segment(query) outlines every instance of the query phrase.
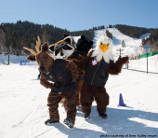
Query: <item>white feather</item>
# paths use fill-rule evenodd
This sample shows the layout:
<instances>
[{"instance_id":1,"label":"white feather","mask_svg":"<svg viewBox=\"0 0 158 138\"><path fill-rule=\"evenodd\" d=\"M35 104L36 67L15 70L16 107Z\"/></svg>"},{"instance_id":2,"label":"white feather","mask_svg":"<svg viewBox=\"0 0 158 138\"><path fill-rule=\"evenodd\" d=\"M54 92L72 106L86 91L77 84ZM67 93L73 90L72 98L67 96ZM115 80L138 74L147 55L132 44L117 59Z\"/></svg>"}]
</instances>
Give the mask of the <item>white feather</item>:
<instances>
[{"instance_id":1,"label":"white feather","mask_svg":"<svg viewBox=\"0 0 158 138\"><path fill-rule=\"evenodd\" d=\"M105 34L100 36L101 37L96 37L96 45L94 49L94 51L92 55L92 57L96 57L96 59L98 62L103 59L104 59L104 61L108 63L111 61L109 60L114 60L113 56L113 52L112 51L113 47L112 40L106 36L106 32ZM99 46L101 45L99 44L108 44L109 45L109 49L105 52L102 51Z\"/></svg>"}]
</instances>

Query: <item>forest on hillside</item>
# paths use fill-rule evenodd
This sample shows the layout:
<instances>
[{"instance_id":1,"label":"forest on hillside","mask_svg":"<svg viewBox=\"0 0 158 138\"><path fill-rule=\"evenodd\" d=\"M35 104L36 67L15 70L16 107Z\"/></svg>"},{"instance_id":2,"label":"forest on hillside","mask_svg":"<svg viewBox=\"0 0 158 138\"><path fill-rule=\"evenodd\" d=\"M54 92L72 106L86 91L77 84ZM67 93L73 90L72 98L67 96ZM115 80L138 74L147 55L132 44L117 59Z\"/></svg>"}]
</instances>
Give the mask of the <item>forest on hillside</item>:
<instances>
[{"instance_id":1,"label":"forest on hillside","mask_svg":"<svg viewBox=\"0 0 158 138\"><path fill-rule=\"evenodd\" d=\"M43 42L47 42L50 44L54 43L64 38L64 34L69 34L73 36L85 35L89 39L93 40L94 35L94 31L106 28L103 26L94 27L90 29L86 30L77 31L71 32L65 29L60 28L52 25L47 24L43 25L37 24L27 21L18 21L15 23L1 23L0 26L0 52L8 52L12 54L18 55L22 55L25 54L23 48L23 46L28 46L26 47L34 48L35 42L37 38L37 36L40 36L42 44ZM118 28L121 32L132 37L137 38L138 38L143 34L147 33L151 33L150 37L148 39L144 40L143 41L144 44L149 43L150 40L152 43L157 42L158 38L158 29L150 29L125 25L109 25L109 27L114 27ZM110 37L112 37L110 33L107 32Z\"/></svg>"},{"instance_id":2,"label":"forest on hillside","mask_svg":"<svg viewBox=\"0 0 158 138\"><path fill-rule=\"evenodd\" d=\"M151 33L154 29L150 29L141 27L131 26L127 25L123 25L118 24L114 26L112 26L116 28L123 33L129 36L134 38L138 38L142 35L147 33Z\"/></svg>"},{"instance_id":3,"label":"forest on hillside","mask_svg":"<svg viewBox=\"0 0 158 138\"><path fill-rule=\"evenodd\" d=\"M92 40L94 36L94 30L104 29L104 26L95 27L91 29L87 30L86 30L71 32L67 30L56 27L52 25L47 24L45 25L35 24L27 21L21 22L23 21L17 21L17 23L2 23L0 26L0 52L4 52L3 51L11 53L17 55L23 55L24 53L23 46L28 46L26 47L34 48L35 42L37 38L37 36L40 36L42 44L43 42L47 42L50 44L54 43L64 38L64 34L74 35L72 36L84 35L88 38Z\"/></svg>"},{"instance_id":4,"label":"forest on hillside","mask_svg":"<svg viewBox=\"0 0 158 138\"><path fill-rule=\"evenodd\" d=\"M0 28L5 34L5 38L4 49L1 50L9 51L9 52L17 55L22 54L23 48L23 46L27 46L33 48L38 35L41 39L41 42L46 42L53 43L63 38L63 34L65 34L69 33L67 30L61 29L57 27L55 27L51 25L46 24L46 25L35 24L27 21L24 22L18 21L16 24L10 23L1 24Z\"/></svg>"}]
</instances>

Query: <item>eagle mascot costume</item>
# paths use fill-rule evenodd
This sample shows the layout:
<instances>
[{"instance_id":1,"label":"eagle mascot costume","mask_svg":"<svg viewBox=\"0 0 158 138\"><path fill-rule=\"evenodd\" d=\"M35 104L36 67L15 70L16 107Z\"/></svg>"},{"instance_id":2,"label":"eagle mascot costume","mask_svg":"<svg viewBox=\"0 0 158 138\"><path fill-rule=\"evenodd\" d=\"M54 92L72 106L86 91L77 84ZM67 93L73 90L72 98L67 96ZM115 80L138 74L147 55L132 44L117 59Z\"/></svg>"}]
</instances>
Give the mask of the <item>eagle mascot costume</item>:
<instances>
[{"instance_id":1,"label":"eagle mascot costume","mask_svg":"<svg viewBox=\"0 0 158 138\"><path fill-rule=\"evenodd\" d=\"M107 106L109 103L109 96L106 90L105 85L108 79L109 75L110 74L114 75L118 75L121 71L123 65L127 63L128 63L129 58L127 57L119 57L115 62L114 60L112 52L113 47L112 40L106 36L104 35L105 36L100 36L98 40L96 40L96 45L94 49L90 50L88 57L87 65L84 77L84 82L81 91L81 97L80 97L82 108L82 112L84 113L84 117L89 119L91 110L92 102L95 100L97 104L97 110L100 117L105 118L107 117L106 110Z\"/></svg>"}]
</instances>

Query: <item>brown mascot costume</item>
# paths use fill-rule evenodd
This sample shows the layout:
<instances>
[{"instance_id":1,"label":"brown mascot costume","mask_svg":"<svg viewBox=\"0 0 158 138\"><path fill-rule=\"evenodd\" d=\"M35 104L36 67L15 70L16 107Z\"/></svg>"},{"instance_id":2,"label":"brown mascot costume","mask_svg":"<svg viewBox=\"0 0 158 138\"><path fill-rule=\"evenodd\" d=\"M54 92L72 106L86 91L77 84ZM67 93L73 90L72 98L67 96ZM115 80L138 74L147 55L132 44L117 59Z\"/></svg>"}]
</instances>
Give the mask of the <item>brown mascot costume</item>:
<instances>
[{"instance_id":1,"label":"brown mascot costume","mask_svg":"<svg viewBox=\"0 0 158 138\"><path fill-rule=\"evenodd\" d=\"M109 38L105 36L104 37L100 37L96 42L96 48L90 51L89 53L89 57L86 70L84 77L84 82L81 91L81 101L82 109L85 118L89 118L90 116L91 109L92 103L95 100L97 104L97 110L100 117L105 118L107 117L106 110L106 108L109 103L109 96L107 92L106 93L105 85L108 79L110 73L111 74L116 75L121 72L121 71L123 64L127 63L128 61L128 57L122 57L124 58L119 57L116 62L114 62L112 52L112 40Z\"/></svg>"},{"instance_id":2,"label":"brown mascot costume","mask_svg":"<svg viewBox=\"0 0 158 138\"><path fill-rule=\"evenodd\" d=\"M29 60L36 60L39 66L39 70L41 74L40 78L40 82L44 87L52 89L48 96L48 102L49 118L45 123L46 125L50 125L59 121L58 105L62 98L65 98L66 102L65 102L67 109L66 108L67 115L66 120L65 118L64 122L67 126L71 128L74 126L76 113L76 92L77 86L78 72L76 64L72 61L65 58L65 56L59 48L54 51L56 55L52 55L49 51L49 47L47 43L45 43L42 47L40 51L39 48L39 43L37 47L36 45L37 52L35 52L31 49L25 47L26 50L30 51L33 54L29 56L28 57ZM74 50L73 46L63 42L62 45L71 49L72 49L72 54ZM61 46L60 44L59 47Z\"/></svg>"}]
</instances>

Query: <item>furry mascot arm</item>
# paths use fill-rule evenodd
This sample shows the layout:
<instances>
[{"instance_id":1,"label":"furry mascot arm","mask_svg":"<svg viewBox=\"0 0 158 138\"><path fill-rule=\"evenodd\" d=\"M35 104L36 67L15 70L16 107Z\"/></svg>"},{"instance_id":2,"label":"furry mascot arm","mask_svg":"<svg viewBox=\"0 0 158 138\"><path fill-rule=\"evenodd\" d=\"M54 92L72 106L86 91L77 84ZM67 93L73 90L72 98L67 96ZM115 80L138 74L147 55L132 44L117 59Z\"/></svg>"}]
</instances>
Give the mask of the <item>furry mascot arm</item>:
<instances>
[{"instance_id":1,"label":"furry mascot arm","mask_svg":"<svg viewBox=\"0 0 158 138\"><path fill-rule=\"evenodd\" d=\"M89 60L90 59L93 52L94 51L90 49L89 52L88 52L86 57L82 56L84 57L81 56L81 60L79 60L80 62L75 65L77 65L81 68L82 72L82 76L84 74L87 66L87 64Z\"/></svg>"},{"instance_id":2,"label":"furry mascot arm","mask_svg":"<svg viewBox=\"0 0 158 138\"><path fill-rule=\"evenodd\" d=\"M77 67L77 66L73 61L69 60L68 59L67 65L67 69L72 73L72 76L76 81L79 77L79 73Z\"/></svg>"},{"instance_id":3,"label":"furry mascot arm","mask_svg":"<svg viewBox=\"0 0 158 138\"><path fill-rule=\"evenodd\" d=\"M44 86L45 88L49 88L52 89L54 84L54 83L49 82L41 73L40 80L40 84Z\"/></svg>"},{"instance_id":4,"label":"furry mascot arm","mask_svg":"<svg viewBox=\"0 0 158 138\"><path fill-rule=\"evenodd\" d=\"M109 69L108 72L113 75L116 75L120 73L123 65L129 62L129 57L122 57L124 58L119 57L117 61L114 63L114 61L110 61Z\"/></svg>"},{"instance_id":5,"label":"furry mascot arm","mask_svg":"<svg viewBox=\"0 0 158 138\"><path fill-rule=\"evenodd\" d=\"M79 77L83 77L84 74L87 66L88 60L90 59L90 55L91 56L93 51L91 51L86 55L88 56L85 56L79 55L77 58L71 59L75 64L77 67L78 72L79 76Z\"/></svg>"},{"instance_id":6,"label":"furry mascot arm","mask_svg":"<svg viewBox=\"0 0 158 138\"><path fill-rule=\"evenodd\" d=\"M79 77L82 77L85 71L88 60L88 57L80 56L79 54L79 57L75 59L73 59L73 60L76 65L78 69Z\"/></svg>"}]
</instances>

